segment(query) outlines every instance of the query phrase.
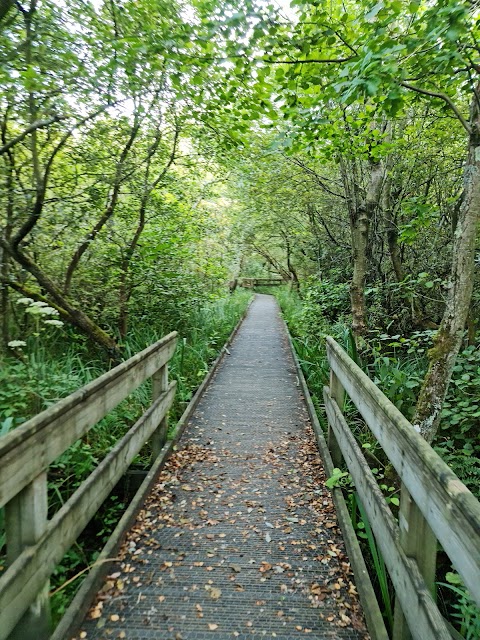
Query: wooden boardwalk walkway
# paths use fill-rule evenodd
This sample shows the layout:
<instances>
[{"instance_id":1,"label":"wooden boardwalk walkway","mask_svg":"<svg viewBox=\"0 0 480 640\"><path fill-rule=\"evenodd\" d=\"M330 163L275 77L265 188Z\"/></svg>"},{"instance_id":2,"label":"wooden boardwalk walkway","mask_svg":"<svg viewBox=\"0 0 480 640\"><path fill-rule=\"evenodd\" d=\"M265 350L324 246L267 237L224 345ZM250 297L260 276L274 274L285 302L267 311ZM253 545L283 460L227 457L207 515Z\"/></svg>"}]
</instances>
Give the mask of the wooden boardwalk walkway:
<instances>
[{"instance_id":1,"label":"wooden boardwalk walkway","mask_svg":"<svg viewBox=\"0 0 480 640\"><path fill-rule=\"evenodd\" d=\"M93 640L124 638L131 640L218 640L223 638L292 640L300 638L365 640L367 635L350 569L328 489L299 387L284 325L273 297L257 296L227 356L200 403L175 454L170 458L143 510L132 527L104 585L75 638Z\"/></svg>"}]
</instances>

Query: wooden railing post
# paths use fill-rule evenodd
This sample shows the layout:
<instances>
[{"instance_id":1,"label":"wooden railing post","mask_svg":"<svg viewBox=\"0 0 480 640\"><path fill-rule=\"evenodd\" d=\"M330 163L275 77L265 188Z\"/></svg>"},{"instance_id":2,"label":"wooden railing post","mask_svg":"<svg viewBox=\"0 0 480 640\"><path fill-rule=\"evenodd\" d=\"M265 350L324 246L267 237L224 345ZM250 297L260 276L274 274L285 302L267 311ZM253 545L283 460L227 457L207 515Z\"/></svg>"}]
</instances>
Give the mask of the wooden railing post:
<instances>
[{"instance_id":1,"label":"wooden railing post","mask_svg":"<svg viewBox=\"0 0 480 640\"><path fill-rule=\"evenodd\" d=\"M7 565L12 564L26 547L34 544L41 538L47 527L48 502L47 491L47 473L42 473L29 484L5 505L5 526L7 546ZM50 635L50 624L49 583L47 582L9 636L7 640L46 640Z\"/></svg>"},{"instance_id":2,"label":"wooden railing post","mask_svg":"<svg viewBox=\"0 0 480 640\"><path fill-rule=\"evenodd\" d=\"M402 483L399 518L400 542L406 556L415 560L429 590L435 598L435 582L437 547L437 541L435 536L425 519L422 513L412 498L406 487ZM397 596L395 606L393 633L393 640L411 640L411 635Z\"/></svg>"},{"instance_id":3,"label":"wooden railing post","mask_svg":"<svg viewBox=\"0 0 480 640\"><path fill-rule=\"evenodd\" d=\"M168 378L168 362L152 376L152 400L154 401L159 398L161 394L167 391L169 383ZM156 459L160 453L166 441L168 428L168 419L166 415L161 421L158 428L154 433L151 440L152 450L152 461Z\"/></svg>"},{"instance_id":4,"label":"wooden railing post","mask_svg":"<svg viewBox=\"0 0 480 640\"><path fill-rule=\"evenodd\" d=\"M345 396L345 391L340 381L332 369L330 371L330 395L335 401L341 413L343 413L344 400ZM334 467L339 468L343 461L343 456L332 427L329 423L328 430L328 435L327 440Z\"/></svg>"}]
</instances>

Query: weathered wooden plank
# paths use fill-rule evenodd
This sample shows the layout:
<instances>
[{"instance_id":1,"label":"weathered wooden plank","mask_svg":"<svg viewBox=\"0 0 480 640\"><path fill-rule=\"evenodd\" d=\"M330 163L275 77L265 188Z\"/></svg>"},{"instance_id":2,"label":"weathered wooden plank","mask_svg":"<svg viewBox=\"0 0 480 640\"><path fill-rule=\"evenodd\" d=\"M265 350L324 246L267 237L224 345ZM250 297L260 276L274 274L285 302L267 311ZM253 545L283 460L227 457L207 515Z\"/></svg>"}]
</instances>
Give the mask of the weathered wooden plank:
<instances>
[{"instance_id":1,"label":"weathered wooden plank","mask_svg":"<svg viewBox=\"0 0 480 640\"><path fill-rule=\"evenodd\" d=\"M327 352L330 365L374 434L438 539L475 600L480 606L480 504L466 487L397 409L330 336L327 340Z\"/></svg>"},{"instance_id":2,"label":"weathered wooden plank","mask_svg":"<svg viewBox=\"0 0 480 640\"><path fill-rule=\"evenodd\" d=\"M151 438L152 452L152 463L157 458L165 443L167 438L168 426L167 415L161 421ZM168 388L168 362L152 376L152 400L154 401L164 393Z\"/></svg>"},{"instance_id":3,"label":"weathered wooden plank","mask_svg":"<svg viewBox=\"0 0 480 640\"><path fill-rule=\"evenodd\" d=\"M28 485L11 501L5 506L5 528L7 543L7 564L12 564L25 548L34 544L41 539L47 528L48 503L47 474L43 473ZM50 623L49 583L47 582L18 623L8 640L26 640L30 638L37 640L46 640L50 635Z\"/></svg>"},{"instance_id":4,"label":"weathered wooden plank","mask_svg":"<svg viewBox=\"0 0 480 640\"><path fill-rule=\"evenodd\" d=\"M174 353L177 335L175 331L149 347L56 404L0 439L0 507L5 504L51 464L60 455L112 409L148 378L167 363Z\"/></svg>"},{"instance_id":5,"label":"weathered wooden plank","mask_svg":"<svg viewBox=\"0 0 480 640\"><path fill-rule=\"evenodd\" d=\"M330 396L328 388L324 388L324 401L329 422L332 426L350 472L380 549L405 615L414 640L452 640L449 631L438 609L435 604L415 561L406 557L399 540L399 530L394 518L360 449L336 403Z\"/></svg>"},{"instance_id":6,"label":"weathered wooden plank","mask_svg":"<svg viewBox=\"0 0 480 640\"><path fill-rule=\"evenodd\" d=\"M335 433L329 423L327 438L328 446L334 466L338 468L341 467L343 460L343 456L340 448L336 440ZM345 391L338 378L332 370L330 372L330 390L331 396L336 402L341 412L344 405Z\"/></svg>"},{"instance_id":7,"label":"weathered wooden plank","mask_svg":"<svg viewBox=\"0 0 480 640\"><path fill-rule=\"evenodd\" d=\"M172 382L167 392L160 396L156 401L112 450L49 523L45 533L35 545L27 548L0 578L0 640L5 640L59 562L104 501L144 444L151 436L172 403L177 382Z\"/></svg>"}]
</instances>

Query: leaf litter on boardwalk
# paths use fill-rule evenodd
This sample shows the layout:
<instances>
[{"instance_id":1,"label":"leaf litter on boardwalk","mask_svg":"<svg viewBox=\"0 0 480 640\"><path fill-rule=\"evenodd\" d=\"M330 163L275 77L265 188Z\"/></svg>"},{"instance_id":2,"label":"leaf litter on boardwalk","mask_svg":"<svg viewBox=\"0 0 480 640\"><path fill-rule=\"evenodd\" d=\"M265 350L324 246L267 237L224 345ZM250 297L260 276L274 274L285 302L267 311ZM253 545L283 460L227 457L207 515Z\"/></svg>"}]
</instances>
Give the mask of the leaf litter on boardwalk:
<instances>
[{"instance_id":1,"label":"leaf litter on boardwalk","mask_svg":"<svg viewBox=\"0 0 480 640\"><path fill-rule=\"evenodd\" d=\"M121 549L121 570L109 575L89 614L89 618L117 622L121 618L117 613L106 615L103 603L113 602L121 613L123 590L143 584L149 556L162 547L151 532L165 528L179 529L175 538L184 530L193 531L196 537L203 529L225 524L236 524L237 537L241 532L244 537L260 536L283 552L290 546L309 557L315 552L314 559L329 570L325 584L310 581L288 563L271 563L268 558L257 564L261 582L278 573L285 573L286 581L279 586L279 593L304 593L320 617L339 627L351 626L365 634L365 629L349 564L345 556L330 492L324 485L325 475L310 431L301 435L291 435L267 447L262 459L268 470L262 475L269 478L276 477L280 485L287 490L284 513L271 522L264 516L263 527L256 525L252 516L266 513L263 501L245 493L251 484L251 476L244 474L225 500L226 488L224 474L210 475L199 469L199 463L205 463L212 468L219 462L220 452L191 442L174 453L167 463ZM247 508L244 516L238 511L232 519L230 512L225 518L210 515L212 506L222 504L231 508L242 503ZM191 566L209 573L221 567L224 561L214 546L208 556L219 561L206 566L203 561L190 562ZM183 565L187 555L173 551L173 559L164 561L160 571L172 573L174 579L175 568ZM222 598L222 589L207 583L204 587L210 599L216 602ZM336 612L324 615L321 610L322 602L328 599L335 603ZM205 534L212 544L220 544L227 534L214 532ZM243 570L239 563L225 563L231 572L231 579ZM223 459L235 462L240 457L222 449ZM307 634L313 630L293 623L292 629ZM272 542L272 535L262 527L284 533ZM219 622L205 622L211 632L219 629ZM196 617L203 618L205 612L198 603L195 607ZM312 517L308 519L299 516L299 509L307 509ZM232 582L234 591L244 591L244 585ZM314 529L310 532L302 530L313 522ZM253 623L247 620L247 627L254 633ZM158 602L163 603L166 596L158 595ZM139 603L144 597L141 593L137 596ZM194 479L191 475L193 468L197 474Z\"/></svg>"}]
</instances>

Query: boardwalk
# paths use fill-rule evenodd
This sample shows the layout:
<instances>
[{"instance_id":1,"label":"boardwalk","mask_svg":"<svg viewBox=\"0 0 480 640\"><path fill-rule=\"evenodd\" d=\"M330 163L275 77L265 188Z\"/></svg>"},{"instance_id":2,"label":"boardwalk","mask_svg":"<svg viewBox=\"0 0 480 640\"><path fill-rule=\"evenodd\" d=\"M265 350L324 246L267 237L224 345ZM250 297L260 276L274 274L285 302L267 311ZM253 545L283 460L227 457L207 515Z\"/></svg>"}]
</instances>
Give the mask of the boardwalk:
<instances>
[{"instance_id":1,"label":"boardwalk","mask_svg":"<svg viewBox=\"0 0 480 640\"><path fill-rule=\"evenodd\" d=\"M194 415L177 452L171 457L124 544L119 557L76 637L91 640L122 638L129 640L200 640L276 638L286 640L301 638L363 640L367 637L351 573L328 490L299 388L284 326L272 296L257 296L227 356Z\"/></svg>"}]
</instances>

